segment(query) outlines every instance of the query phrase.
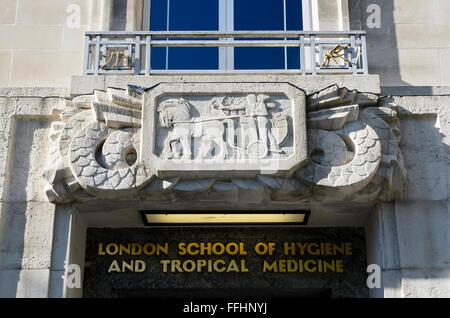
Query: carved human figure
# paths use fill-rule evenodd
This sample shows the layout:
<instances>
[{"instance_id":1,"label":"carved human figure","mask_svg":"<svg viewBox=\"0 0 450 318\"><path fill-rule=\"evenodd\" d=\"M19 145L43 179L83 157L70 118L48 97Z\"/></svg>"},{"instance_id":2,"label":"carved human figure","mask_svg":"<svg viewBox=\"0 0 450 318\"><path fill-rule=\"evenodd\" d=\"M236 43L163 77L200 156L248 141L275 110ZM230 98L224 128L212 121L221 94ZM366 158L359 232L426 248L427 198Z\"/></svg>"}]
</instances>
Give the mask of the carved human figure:
<instances>
[{"instance_id":1,"label":"carved human figure","mask_svg":"<svg viewBox=\"0 0 450 318\"><path fill-rule=\"evenodd\" d=\"M268 95L261 94L257 96L254 94L249 94L247 97L246 115L250 116L245 120L249 130L249 136L248 153L253 157L257 157L261 158L266 156L268 152L268 126L267 128L268 120L268 113L267 108L266 101L270 99Z\"/></svg>"}]
</instances>

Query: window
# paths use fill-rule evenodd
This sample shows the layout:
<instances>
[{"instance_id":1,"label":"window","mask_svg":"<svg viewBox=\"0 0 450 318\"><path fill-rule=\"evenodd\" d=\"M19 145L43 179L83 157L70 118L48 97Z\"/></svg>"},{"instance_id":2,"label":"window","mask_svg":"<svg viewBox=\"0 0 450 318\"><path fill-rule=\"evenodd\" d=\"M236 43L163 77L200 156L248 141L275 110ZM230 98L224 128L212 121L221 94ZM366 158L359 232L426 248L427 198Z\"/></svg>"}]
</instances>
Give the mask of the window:
<instances>
[{"instance_id":1,"label":"window","mask_svg":"<svg viewBox=\"0 0 450 318\"><path fill-rule=\"evenodd\" d=\"M302 0L164 0L151 0L149 11L149 30L154 31L241 31L266 30L270 31L283 30L302 30ZM214 70L221 69L292 69L299 68L299 49L294 47L239 47L235 48L199 47L154 47L152 51L152 68L173 70L192 69Z\"/></svg>"}]
</instances>

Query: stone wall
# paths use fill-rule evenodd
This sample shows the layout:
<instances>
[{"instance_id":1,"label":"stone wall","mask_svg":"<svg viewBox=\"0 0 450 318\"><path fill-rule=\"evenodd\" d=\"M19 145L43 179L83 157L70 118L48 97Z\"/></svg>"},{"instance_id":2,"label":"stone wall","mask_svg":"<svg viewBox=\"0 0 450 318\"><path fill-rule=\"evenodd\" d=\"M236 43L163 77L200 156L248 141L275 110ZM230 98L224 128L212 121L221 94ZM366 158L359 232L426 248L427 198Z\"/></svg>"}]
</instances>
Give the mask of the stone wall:
<instances>
[{"instance_id":1,"label":"stone wall","mask_svg":"<svg viewBox=\"0 0 450 318\"><path fill-rule=\"evenodd\" d=\"M349 0L349 6L352 29L362 29L367 31L369 74L380 74L383 85L388 86L450 86L450 67L448 63L450 59L450 39L448 35L450 31L450 23L448 17L450 10L450 2L446 0L432 0L428 1L414 0L382 0L378 1L362 0ZM380 28L368 28L367 23L368 19L375 11L366 10L370 4L377 4L381 8L380 15L381 19Z\"/></svg>"},{"instance_id":2,"label":"stone wall","mask_svg":"<svg viewBox=\"0 0 450 318\"><path fill-rule=\"evenodd\" d=\"M84 40L84 32L90 29L89 24L89 7L90 1L82 0L44 0L40 1L28 0L4 0L0 14L0 57L2 64L0 71L0 87L34 87L68 87L71 75L82 73ZM77 13L79 9L80 26L73 25L72 15Z\"/></svg>"},{"instance_id":3,"label":"stone wall","mask_svg":"<svg viewBox=\"0 0 450 318\"><path fill-rule=\"evenodd\" d=\"M402 133L402 146L407 172L407 192L405 200L391 204L379 204L367 224L368 262L382 265L384 290L372 290L374 297L450 297L450 255L449 251L450 241L450 211L448 201L450 186L450 153L449 126L450 114L447 107L450 101L449 96L397 96L393 98L400 106L400 114Z\"/></svg>"},{"instance_id":4,"label":"stone wall","mask_svg":"<svg viewBox=\"0 0 450 318\"><path fill-rule=\"evenodd\" d=\"M65 262L83 265L87 219L74 208L49 203L43 191L45 182L41 176L48 158L44 154L48 151L51 122L58 118L52 109L64 107L64 97L69 96L67 91L44 89L1 89L0 107L2 114L0 143L2 157L0 169L1 198L0 203L0 297L80 297L81 290L65 288L62 278ZM449 252L450 240L450 214L448 200L450 189L450 139L450 115L447 107L450 102L449 96L397 96L392 99L400 106L399 111L402 134L401 145L408 177L406 198L399 202L378 204L375 210L367 217L355 217L355 223L366 226L367 262L378 264L382 267L383 289L373 289L371 295L375 297L450 297L450 256ZM313 226L328 226L345 216L350 225L351 213L336 213L321 216ZM95 225L101 225L102 216L95 221Z\"/></svg>"}]
</instances>

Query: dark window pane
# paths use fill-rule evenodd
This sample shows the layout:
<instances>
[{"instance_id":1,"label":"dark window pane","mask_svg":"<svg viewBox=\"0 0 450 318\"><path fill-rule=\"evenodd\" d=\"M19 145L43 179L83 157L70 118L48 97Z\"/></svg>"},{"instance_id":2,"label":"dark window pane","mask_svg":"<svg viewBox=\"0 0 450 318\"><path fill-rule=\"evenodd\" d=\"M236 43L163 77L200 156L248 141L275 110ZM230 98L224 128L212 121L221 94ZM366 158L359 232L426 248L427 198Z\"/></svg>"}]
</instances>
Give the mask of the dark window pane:
<instances>
[{"instance_id":1,"label":"dark window pane","mask_svg":"<svg viewBox=\"0 0 450 318\"><path fill-rule=\"evenodd\" d=\"M235 59L234 63L235 69L247 70L256 69L284 69L284 47L240 47L235 49Z\"/></svg>"},{"instance_id":2,"label":"dark window pane","mask_svg":"<svg viewBox=\"0 0 450 318\"><path fill-rule=\"evenodd\" d=\"M170 30L175 30L179 31L186 30L196 31L209 30L218 30L218 0L170 0Z\"/></svg>"},{"instance_id":3,"label":"dark window pane","mask_svg":"<svg viewBox=\"0 0 450 318\"><path fill-rule=\"evenodd\" d=\"M152 0L151 3L151 7L150 30L152 31L166 31L167 27L167 0Z\"/></svg>"},{"instance_id":4,"label":"dark window pane","mask_svg":"<svg viewBox=\"0 0 450 318\"><path fill-rule=\"evenodd\" d=\"M287 30L301 30L303 29L302 18L302 11L301 0L286 0L286 20Z\"/></svg>"},{"instance_id":5,"label":"dark window pane","mask_svg":"<svg viewBox=\"0 0 450 318\"><path fill-rule=\"evenodd\" d=\"M162 47L152 47L151 52L151 68L157 70L161 70L166 69L166 48Z\"/></svg>"},{"instance_id":6,"label":"dark window pane","mask_svg":"<svg viewBox=\"0 0 450 318\"><path fill-rule=\"evenodd\" d=\"M300 55L300 49L296 47L288 47L287 50L287 68L290 69L299 69L300 67L300 58L299 53Z\"/></svg>"},{"instance_id":7,"label":"dark window pane","mask_svg":"<svg viewBox=\"0 0 450 318\"><path fill-rule=\"evenodd\" d=\"M284 30L283 15L283 0L234 0L234 30Z\"/></svg>"},{"instance_id":8,"label":"dark window pane","mask_svg":"<svg viewBox=\"0 0 450 318\"><path fill-rule=\"evenodd\" d=\"M188 69L201 69L205 70L212 69L218 69L218 47L188 47L184 48L178 47L170 47L169 50L169 69L177 70Z\"/></svg>"},{"instance_id":9,"label":"dark window pane","mask_svg":"<svg viewBox=\"0 0 450 318\"><path fill-rule=\"evenodd\" d=\"M234 5L234 29L246 31L249 30L284 30L283 11L283 1L277 0L259 0L256 2L253 0L235 0ZM284 48L280 47L266 47L262 48L254 47L238 47L234 49L234 65L235 69L284 69Z\"/></svg>"},{"instance_id":10,"label":"dark window pane","mask_svg":"<svg viewBox=\"0 0 450 318\"><path fill-rule=\"evenodd\" d=\"M188 0L170 0L170 30L185 31L197 31L218 30L218 22L219 18L218 5L218 0ZM211 48L191 47L187 48L177 47L169 48L169 69L218 69L218 48Z\"/></svg>"}]
</instances>

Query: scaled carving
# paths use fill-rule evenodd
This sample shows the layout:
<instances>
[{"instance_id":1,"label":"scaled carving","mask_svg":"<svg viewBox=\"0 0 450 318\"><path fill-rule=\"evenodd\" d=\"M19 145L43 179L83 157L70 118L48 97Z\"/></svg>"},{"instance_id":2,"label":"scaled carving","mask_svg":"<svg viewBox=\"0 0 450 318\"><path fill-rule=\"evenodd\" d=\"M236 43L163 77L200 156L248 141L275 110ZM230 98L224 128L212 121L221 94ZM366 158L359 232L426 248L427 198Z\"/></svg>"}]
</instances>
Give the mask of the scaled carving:
<instances>
[{"instance_id":1,"label":"scaled carving","mask_svg":"<svg viewBox=\"0 0 450 318\"><path fill-rule=\"evenodd\" d=\"M239 84L225 86L215 83L185 83L181 84L162 84L146 92L142 88L130 86L126 90L110 89L67 100L66 109L59 111L61 120L52 124L49 163L44 175L48 183L47 194L50 201L58 203L85 202L102 199L140 201L204 200L210 202L254 203L271 201L308 203L314 201L330 202L343 201L364 202L389 201L403 198L405 174L400 146L400 131L395 104L374 95L332 86L308 96L290 85L281 83L251 83L247 86Z\"/></svg>"}]
</instances>

